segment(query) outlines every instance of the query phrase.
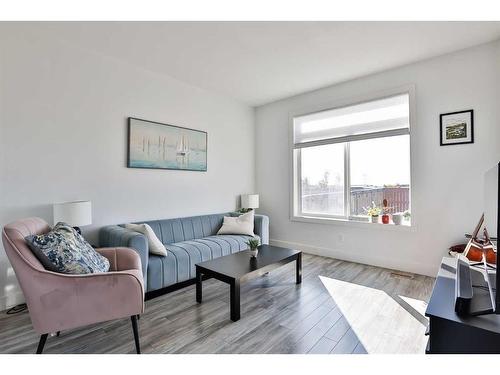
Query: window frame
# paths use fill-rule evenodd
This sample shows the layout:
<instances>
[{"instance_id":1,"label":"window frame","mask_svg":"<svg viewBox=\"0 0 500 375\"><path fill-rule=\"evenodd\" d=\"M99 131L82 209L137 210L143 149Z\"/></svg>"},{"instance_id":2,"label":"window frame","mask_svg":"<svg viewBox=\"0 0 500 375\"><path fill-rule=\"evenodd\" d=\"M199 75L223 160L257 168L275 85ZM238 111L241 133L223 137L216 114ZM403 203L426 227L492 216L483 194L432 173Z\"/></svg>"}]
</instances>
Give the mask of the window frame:
<instances>
[{"instance_id":1,"label":"window frame","mask_svg":"<svg viewBox=\"0 0 500 375\"><path fill-rule=\"evenodd\" d=\"M290 220L313 223L329 224L336 224L341 223L355 226L360 225L364 226L368 224L374 227L381 227L400 228L404 230L415 230L415 203L413 195L414 187L413 148L413 134L416 121L415 114L415 86L411 84L395 88L346 99L334 101L321 105L311 106L289 114L290 185ZM301 175L301 147L295 153L294 136L294 118L314 113L381 99L402 94L408 94L409 100L409 131L402 131L398 129L369 134L361 139L370 139L409 134L410 168L410 207L412 215L411 225L388 225L371 223L362 216L350 214L350 160L349 153L350 141L339 138L335 143L342 143L344 147L344 215L332 215L317 213L312 214L302 212L302 205L301 196L302 192ZM332 144L331 140L310 141L310 147Z\"/></svg>"}]
</instances>

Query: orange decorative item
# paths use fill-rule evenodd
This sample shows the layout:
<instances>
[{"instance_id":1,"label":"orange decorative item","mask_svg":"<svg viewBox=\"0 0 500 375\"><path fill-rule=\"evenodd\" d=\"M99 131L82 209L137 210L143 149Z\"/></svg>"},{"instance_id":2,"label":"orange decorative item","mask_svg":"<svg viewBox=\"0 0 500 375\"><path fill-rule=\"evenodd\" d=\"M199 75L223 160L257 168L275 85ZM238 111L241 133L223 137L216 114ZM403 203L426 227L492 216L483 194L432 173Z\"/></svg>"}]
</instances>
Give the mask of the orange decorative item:
<instances>
[{"instance_id":1,"label":"orange decorative item","mask_svg":"<svg viewBox=\"0 0 500 375\"><path fill-rule=\"evenodd\" d=\"M473 262L482 262L483 253L482 246L474 241L470 245L468 250L466 254L465 254L468 259Z\"/></svg>"},{"instance_id":2,"label":"orange decorative item","mask_svg":"<svg viewBox=\"0 0 500 375\"><path fill-rule=\"evenodd\" d=\"M492 243L487 230L485 227L483 231L484 235L484 244L483 249L487 263L491 264L496 265L497 259L497 255L494 249L493 243Z\"/></svg>"},{"instance_id":3,"label":"orange decorative item","mask_svg":"<svg viewBox=\"0 0 500 375\"><path fill-rule=\"evenodd\" d=\"M486 262L490 264L496 265L497 255L494 251L493 248L491 248L486 251Z\"/></svg>"},{"instance_id":4,"label":"orange decorative item","mask_svg":"<svg viewBox=\"0 0 500 375\"><path fill-rule=\"evenodd\" d=\"M490 239L485 227L483 231L484 235L483 239L479 239L478 236L479 231L484 221L484 213L481 217L479 222L471 236L471 238L465 248L464 254L470 261L483 263L483 256L486 263L495 265L497 256L494 250L494 247Z\"/></svg>"},{"instance_id":5,"label":"orange decorative item","mask_svg":"<svg viewBox=\"0 0 500 375\"><path fill-rule=\"evenodd\" d=\"M468 243L467 244L463 254L471 261L476 262L482 262L483 256L482 245L479 241L477 237L481 227L484 221L484 214L483 214L474 230Z\"/></svg>"}]
</instances>

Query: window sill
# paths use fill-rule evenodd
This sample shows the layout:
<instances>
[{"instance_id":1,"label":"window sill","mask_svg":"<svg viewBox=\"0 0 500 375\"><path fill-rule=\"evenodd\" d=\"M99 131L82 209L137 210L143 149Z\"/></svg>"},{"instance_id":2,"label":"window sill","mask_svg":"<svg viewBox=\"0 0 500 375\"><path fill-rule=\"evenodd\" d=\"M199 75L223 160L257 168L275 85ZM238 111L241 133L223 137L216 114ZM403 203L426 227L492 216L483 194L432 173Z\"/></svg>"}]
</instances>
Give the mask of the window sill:
<instances>
[{"instance_id":1,"label":"window sill","mask_svg":"<svg viewBox=\"0 0 500 375\"><path fill-rule=\"evenodd\" d=\"M349 220L337 218L325 218L309 216L292 216L290 221L299 222L312 223L317 224L338 225L354 227L366 229L381 230L392 230L396 231L413 232L417 230L414 224L412 225L406 224L396 225L392 223L388 224L377 223L373 223L366 221L361 221Z\"/></svg>"}]
</instances>

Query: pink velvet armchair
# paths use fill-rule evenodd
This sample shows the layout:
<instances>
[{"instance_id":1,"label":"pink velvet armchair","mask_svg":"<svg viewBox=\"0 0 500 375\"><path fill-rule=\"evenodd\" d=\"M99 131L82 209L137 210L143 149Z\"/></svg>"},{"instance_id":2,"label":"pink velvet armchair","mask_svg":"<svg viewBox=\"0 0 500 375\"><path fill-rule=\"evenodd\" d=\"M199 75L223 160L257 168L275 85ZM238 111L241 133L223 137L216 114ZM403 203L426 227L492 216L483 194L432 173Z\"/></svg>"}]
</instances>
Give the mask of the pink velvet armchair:
<instances>
[{"instance_id":1,"label":"pink velvet armchair","mask_svg":"<svg viewBox=\"0 0 500 375\"><path fill-rule=\"evenodd\" d=\"M144 310L144 289L140 258L134 250L127 248L104 248L96 250L110 261L110 271L106 273L75 275L57 273L45 270L26 244L24 238L31 234L41 234L50 231L48 224L40 218L28 218L6 225L3 230L2 237L5 250L14 270L26 300L34 330L41 335L37 353L42 353L48 334L110 320L131 317L135 343L137 353L140 353L137 318Z\"/></svg>"}]
</instances>

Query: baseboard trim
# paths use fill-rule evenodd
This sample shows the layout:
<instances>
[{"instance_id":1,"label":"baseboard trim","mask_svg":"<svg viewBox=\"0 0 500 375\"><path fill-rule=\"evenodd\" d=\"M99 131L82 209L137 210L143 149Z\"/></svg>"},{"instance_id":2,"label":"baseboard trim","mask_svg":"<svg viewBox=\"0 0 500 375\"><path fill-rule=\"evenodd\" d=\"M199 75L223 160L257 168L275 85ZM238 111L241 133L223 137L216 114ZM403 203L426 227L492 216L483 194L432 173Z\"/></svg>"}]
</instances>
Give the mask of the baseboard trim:
<instances>
[{"instance_id":1,"label":"baseboard trim","mask_svg":"<svg viewBox=\"0 0 500 375\"><path fill-rule=\"evenodd\" d=\"M24 294L20 291L16 291L18 292L13 293L0 297L0 311L3 311L17 305L25 302Z\"/></svg>"},{"instance_id":2,"label":"baseboard trim","mask_svg":"<svg viewBox=\"0 0 500 375\"><path fill-rule=\"evenodd\" d=\"M390 259L363 255L364 256L359 256L358 254L341 250L321 247L283 240L274 239L270 239L270 244L277 246L299 249L306 253L322 256L358 263L376 266L395 270L413 273L428 276L435 277L437 272L431 265L421 263L404 261L391 258Z\"/></svg>"}]
</instances>

